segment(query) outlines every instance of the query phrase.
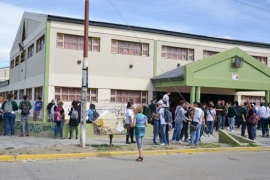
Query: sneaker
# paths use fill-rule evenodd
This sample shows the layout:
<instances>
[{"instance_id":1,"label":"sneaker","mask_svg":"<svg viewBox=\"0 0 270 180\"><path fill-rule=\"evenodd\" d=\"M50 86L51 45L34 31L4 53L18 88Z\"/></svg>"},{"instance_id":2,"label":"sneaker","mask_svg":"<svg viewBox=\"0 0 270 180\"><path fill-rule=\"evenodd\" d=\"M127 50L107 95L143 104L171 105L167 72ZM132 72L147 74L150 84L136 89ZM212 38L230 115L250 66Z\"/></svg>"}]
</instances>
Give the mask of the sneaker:
<instances>
[{"instance_id":1,"label":"sneaker","mask_svg":"<svg viewBox=\"0 0 270 180\"><path fill-rule=\"evenodd\" d=\"M176 141L174 140L172 140L172 143L176 143Z\"/></svg>"},{"instance_id":2,"label":"sneaker","mask_svg":"<svg viewBox=\"0 0 270 180\"><path fill-rule=\"evenodd\" d=\"M202 139L206 137L202 136L201 136Z\"/></svg>"},{"instance_id":3,"label":"sneaker","mask_svg":"<svg viewBox=\"0 0 270 180\"><path fill-rule=\"evenodd\" d=\"M160 146L165 146L165 143L161 143Z\"/></svg>"},{"instance_id":4,"label":"sneaker","mask_svg":"<svg viewBox=\"0 0 270 180\"><path fill-rule=\"evenodd\" d=\"M27 134L27 137L30 137L30 134Z\"/></svg>"},{"instance_id":5,"label":"sneaker","mask_svg":"<svg viewBox=\"0 0 270 180\"><path fill-rule=\"evenodd\" d=\"M131 142L126 142L126 144L131 144Z\"/></svg>"},{"instance_id":6,"label":"sneaker","mask_svg":"<svg viewBox=\"0 0 270 180\"><path fill-rule=\"evenodd\" d=\"M207 134L208 137L210 137L210 134Z\"/></svg>"},{"instance_id":7,"label":"sneaker","mask_svg":"<svg viewBox=\"0 0 270 180\"><path fill-rule=\"evenodd\" d=\"M178 141L176 142L182 144L184 143L180 140Z\"/></svg>"},{"instance_id":8,"label":"sneaker","mask_svg":"<svg viewBox=\"0 0 270 180\"><path fill-rule=\"evenodd\" d=\"M10 136L13 137L14 137L14 135Z\"/></svg>"},{"instance_id":9,"label":"sneaker","mask_svg":"<svg viewBox=\"0 0 270 180\"><path fill-rule=\"evenodd\" d=\"M186 146L195 146L193 144L189 144Z\"/></svg>"},{"instance_id":10,"label":"sneaker","mask_svg":"<svg viewBox=\"0 0 270 180\"><path fill-rule=\"evenodd\" d=\"M65 139L62 137L60 137L60 139Z\"/></svg>"},{"instance_id":11,"label":"sneaker","mask_svg":"<svg viewBox=\"0 0 270 180\"><path fill-rule=\"evenodd\" d=\"M212 134L210 134L209 137L212 137Z\"/></svg>"},{"instance_id":12,"label":"sneaker","mask_svg":"<svg viewBox=\"0 0 270 180\"><path fill-rule=\"evenodd\" d=\"M4 137L7 137L7 135L4 135Z\"/></svg>"},{"instance_id":13,"label":"sneaker","mask_svg":"<svg viewBox=\"0 0 270 180\"><path fill-rule=\"evenodd\" d=\"M227 130L230 130L230 127L227 127Z\"/></svg>"},{"instance_id":14,"label":"sneaker","mask_svg":"<svg viewBox=\"0 0 270 180\"><path fill-rule=\"evenodd\" d=\"M231 130L231 132L234 132L234 130Z\"/></svg>"}]
</instances>

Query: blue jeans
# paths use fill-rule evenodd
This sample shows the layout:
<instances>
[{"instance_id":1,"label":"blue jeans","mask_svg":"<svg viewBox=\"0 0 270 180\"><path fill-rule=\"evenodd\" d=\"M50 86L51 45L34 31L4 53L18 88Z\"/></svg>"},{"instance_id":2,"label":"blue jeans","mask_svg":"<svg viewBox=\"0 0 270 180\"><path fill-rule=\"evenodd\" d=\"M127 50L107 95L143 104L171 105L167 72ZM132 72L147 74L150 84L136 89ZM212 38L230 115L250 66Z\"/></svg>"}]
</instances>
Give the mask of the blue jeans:
<instances>
[{"instance_id":1,"label":"blue jeans","mask_svg":"<svg viewBox=\"0 0 270 180\"><path fill-rule=\"evenodd\" d=\"M136 136L136 140L138 149L144 148L143 147L142 142L143 136Z\"/></svg>"},{"instance_id":2,"label":"blue jeans","mask_svg":"<svg viewBox=\"0 0 270 180\"><path fill-rule=\"evenodd\" d=\"M230 130L234 130L235 129L234 124L234 117L228 117L229 121Z\"/></svg>"},{"instance_id":3,"label":"blue jeans","mask_svg":"<svg viewBox=\"0 0 270 180\"><path fill-rule=\"evenodd\" d=\"M268 123L268 119L264 118L260 118L262 131L262 135L264 136L265 134L269 134Z\"/></svg>"},{"instance_id":4,"label":"blue jeans","mask_svg":"<svg viewBox=\"0 0 270 180\"><path fill-rule=\"evenodd\" d=\"M255 139L256 137L256 132L257 126L255 124L253 127L253 133Z\"/></svg>"},{"instance_id":5,"label":"blue jeans","mask_svg":"<svg viewBox=\"0 0 270 180\"><path fill-rule=\"evenodd\" d=\"M241 135L241 136L245 136L246 126L246 121L245 123L242 119Z\"/></svg>"},{"instance_id":6,"label":"blue jeans","mask_svg":"<svg viewBox=\"0 0 270 180\"><path fill-rule=\"evenodd\" d=\"M240 116L236 116L236 124L237 128L239 128L242 121L242 117Z\"/></svg>"},{"instance_id":7,"label":"blue jeans","mask_svg":"<svg viewBox=\"0 0 270 180\"><path fill-rule=\"evenodd\" d=\"M154 135L153 138L153 142L156 146L157 144L156 140L157 138L157 137L160 133L160 121L158 120L154 120L154 133L153 131Z\"/></svg>"},{"instance_id":8,"label":"blue jeans","mask_svg":"<svg viewBox=\"0 0 270 180\"><path fill-rule=\"evenodd\" d=\"M198 145L199 144L200 134L201 126L203 125L199 124L197 126L197 130L196 131L192 131L191 134L191 140L190 144L193 145Z\"/></svg>"},{"instance_id":9,"label":"blue jeans","mask_svg":"<svg viewBox=\"0 0 270 180\"><path fill-rule=\"evenodd\" d=\"M220 119L220 123L219 127L223 129L224 129L225 123L225 116L221 116L219 117Z\"/></svg>"},{"instance_id":10,"label":"blue jeans","mask_svg":"<svg viewBox=\"0 0 270 180\"><path fill-rule=\"evenodd\" d=\"M214 121L206 121L206 134L213 134Z\"/></svg>"},{"instance_id":11,"label":"blue jeans","mask_svg":"<svg viewBox=\"0 0 270 180\"><path fill-rule=\"evenodd\" d=\"M63 127L64 121L62 120L60 121L55 121L55 132L54 137L56 138L58 134L58 130L60 133L60 138L64 137L63 136Z\"/></svg>"},{"instance_id":12,"label":"blue jeans","mask_svg":"<svg viewBox=\"0 0 270 180\"><path fill-rule=\"evenodd\" d=\"M168 125L164 124L160 124L160 129L161 139L161 143L165 143L167 146L169 143L167 140L167 136L168 132L166 132L166 126Z\"/></svg>"},{"instance_id":13,"label":"blue jeans","mask_svg":"<svg viewBox=\"0 0 270 180\"><path fill-rule=\"evenodd\" d=\"M175 126L173 134L172 141L179 141L180 139L180 135L183 125L183 121L179 122L175 122Z\"/></svg>"},{"instance_id":14,"label":"blue jeans","mask_svg":"<svg viewBox=\"0 0 270 180\"><path fill-rule=\"evenodd\" d=\"M9 126L11 130L11 135L14 135L15 130L14 126L16 117L16 115L12 113L4 113L4 136L7 136L8 134Z\"/></svg>"}]
</instances>

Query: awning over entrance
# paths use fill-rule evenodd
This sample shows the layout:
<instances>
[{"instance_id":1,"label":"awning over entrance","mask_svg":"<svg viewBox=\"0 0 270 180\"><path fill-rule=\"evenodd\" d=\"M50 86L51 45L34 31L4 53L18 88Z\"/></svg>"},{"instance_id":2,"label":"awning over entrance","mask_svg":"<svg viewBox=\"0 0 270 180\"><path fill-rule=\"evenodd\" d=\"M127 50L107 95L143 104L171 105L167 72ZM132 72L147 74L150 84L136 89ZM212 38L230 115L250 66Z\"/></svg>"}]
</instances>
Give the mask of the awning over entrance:
<instances>
[{"instance_id":1,"label":"awning over entrance","mask_svg":"<svg viewBox=\"0 0 270 180\"><path fill-rule=\"evenodd\" d=\"M206 59L202 60L177 68L173 70L157 76L151 79L154 87L156 88L163 87L182 86L186 86L191 87L191 102L195 97L196 93L196 100L199 100L200 96L200 87L219 88L224 88L228 89L264 91L266 92L266 99L269 103L270 77L270 68L264 64L263 64L242 50L236 47L231 49L224 52L219 53Z\"/></svg>"}]
</instances>

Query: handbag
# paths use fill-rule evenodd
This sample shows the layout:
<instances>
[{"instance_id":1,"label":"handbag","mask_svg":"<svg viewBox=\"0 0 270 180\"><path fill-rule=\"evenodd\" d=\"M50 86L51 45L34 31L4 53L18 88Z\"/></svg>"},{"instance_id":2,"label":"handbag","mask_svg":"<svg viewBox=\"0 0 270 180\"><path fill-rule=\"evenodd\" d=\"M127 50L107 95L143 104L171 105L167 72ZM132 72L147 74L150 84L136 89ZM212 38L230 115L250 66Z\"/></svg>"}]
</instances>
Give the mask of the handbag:
<instances>
[{"instance_id":1,"label":"handbag","mask_svg":"<svg viewBox=\"0 0 270 180\"><path fill-rule=\"evenodd\" d=\"M198 127L198 125L190 124L190 129L191 133L192 131L196 131Z\"/></svg>"}]
</instances>

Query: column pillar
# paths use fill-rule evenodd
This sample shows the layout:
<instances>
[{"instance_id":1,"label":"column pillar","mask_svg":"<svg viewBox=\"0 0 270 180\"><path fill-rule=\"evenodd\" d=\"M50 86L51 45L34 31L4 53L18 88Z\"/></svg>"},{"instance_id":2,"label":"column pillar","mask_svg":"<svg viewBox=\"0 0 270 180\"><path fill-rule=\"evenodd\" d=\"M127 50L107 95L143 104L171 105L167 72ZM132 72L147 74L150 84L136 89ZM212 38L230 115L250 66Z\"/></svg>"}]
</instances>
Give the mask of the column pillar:
<instances>
[{"instance_id":1,"label":"column pillar","mask_svg":"<svg viewBox=\"0 0 270 180\"><path fill-rule=\"evenodd\" d=\"M270 96L270 91L265 91L265 100L266 106L268 104L270 99L269 100Z\"/></svg>"},{"instance_id":2,"label":"column pillar","mask_svg":"<svg viewBox=\"0 0 270 180\"><path fill-rule=\"evenodd\" d=\"M190 96L190 104L194 104L193 103L195 100L195 86L193 86L191 87Z\"/></svg>"},{"instance_id":3,"label":"column pillar","mask_svg":"<svg viewBox=\"0 0 270 180\"><path fill-rule=\"evenodd\" d=\"M196 93L196 101L199 102L200 102L201 92L201 87L199 86L197 86L195 90L196 90L195 95Z\"/></svg>"}]
</instances>

